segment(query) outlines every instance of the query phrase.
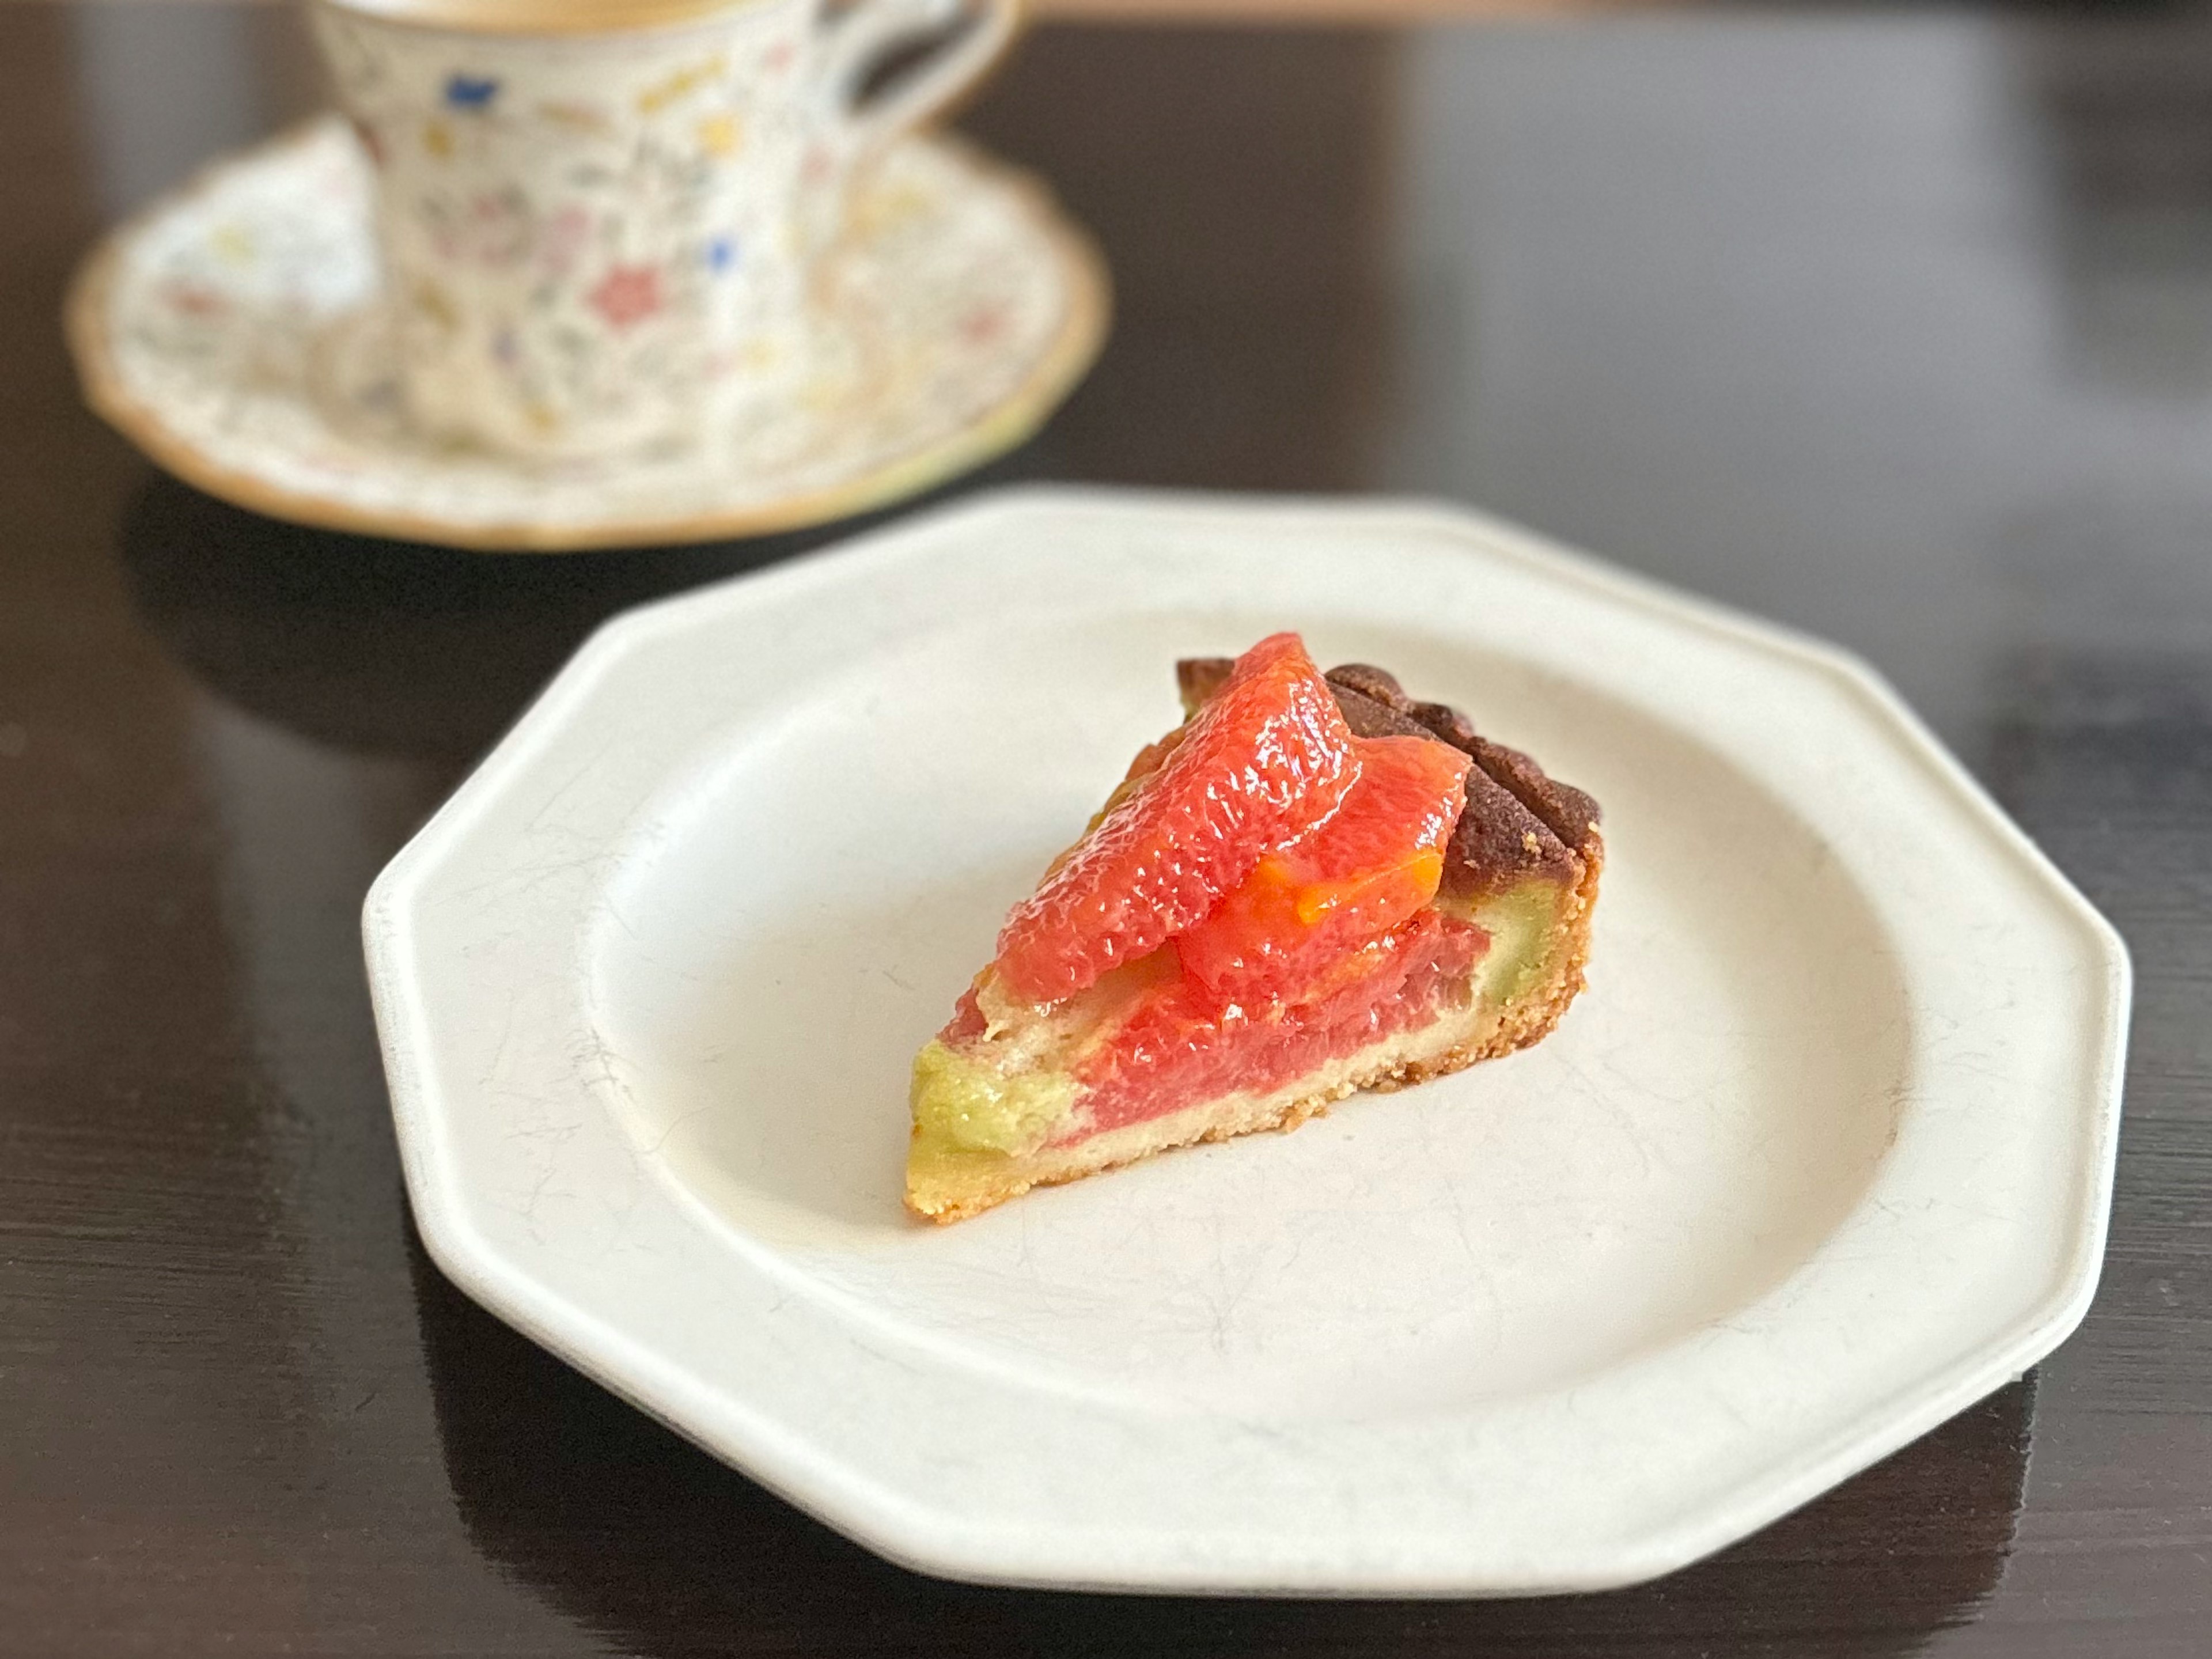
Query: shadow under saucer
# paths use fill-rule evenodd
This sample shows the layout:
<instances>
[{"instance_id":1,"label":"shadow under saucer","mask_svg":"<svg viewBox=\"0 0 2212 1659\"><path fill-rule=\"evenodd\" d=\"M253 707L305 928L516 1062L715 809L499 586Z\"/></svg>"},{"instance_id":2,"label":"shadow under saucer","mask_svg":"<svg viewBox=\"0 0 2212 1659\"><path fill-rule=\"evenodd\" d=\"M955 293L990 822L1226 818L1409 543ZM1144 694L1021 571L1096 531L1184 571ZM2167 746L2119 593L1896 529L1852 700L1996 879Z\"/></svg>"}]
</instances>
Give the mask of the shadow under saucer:
<instances>
[{"instance_id":1,"label":"shadow under saucer","mask_svg":"<svg viewBox=\"0 0 2212 1659\"><path fill-rule=\"evenodd\" d=\"M467 763L488 747L597 624L629 606L768 567L960 493L1037 476L1036 443L930 495L871 514L781 535L695 545L550 555L487 554L387 541L290 524L238 507L161 474L153 475L128 505L119 534L120 565L137 612L149 631L204 684L229 701L297 733L344 750L452 763Z\"/></svg>"}]
</instances>

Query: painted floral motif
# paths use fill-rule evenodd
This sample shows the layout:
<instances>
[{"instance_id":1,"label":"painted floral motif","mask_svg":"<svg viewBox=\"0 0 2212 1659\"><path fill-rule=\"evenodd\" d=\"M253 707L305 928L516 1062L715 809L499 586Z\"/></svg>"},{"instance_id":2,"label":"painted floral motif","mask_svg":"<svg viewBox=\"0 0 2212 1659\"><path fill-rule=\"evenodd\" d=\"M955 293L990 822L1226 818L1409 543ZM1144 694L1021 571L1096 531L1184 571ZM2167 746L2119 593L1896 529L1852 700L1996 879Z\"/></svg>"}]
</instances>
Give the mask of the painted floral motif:
<instances>
[{"instance_id":1,"label":"painted floral motif","mask_svg":"<svg viewBox=\"0 0 2212 1659\"><path fill-rule=\"evenodd\" d=\"M995 304L979 306L963 317L958 325L960 333L966 341L977 345L987 345L998 339L1005 331L1011 319L1004 307Z\"/></svg>"},{"instance_id":2,"label":"painted floral motif","mask_svg":"<svg viewBox=\"0 0 2212 1659\"><path fill-rule=\"evenodd\" d=\"M441 259L455 267L498 270L514 267L528 258L541 239L527 198L515 190L480 193L464 202L448 202L441 198L425 204L422 227Z\"/></svg>"},{"instance_id":3,"label":"painted floral motif","mask_svg":"<svg viewBox=\"0 0 2212 1659\"><path fill-rule=\"evenodd\" d=\"M241 268L252 264L256 254L254 238L251 228L237 223L230 223L218 227L211 238L211 248L217 257L228 264Z\"/></svg>"},{"instance_id":4,"label":"painted floral motif","mask_svg":"<svg viewBox=\"0 0 2212 1659\"><path fill-rule=\"evenodd\" d=\"M883 53L877 0L855 0L825 25L817 0L757 0L682 25L604 33L500 36L401 25L343 3L310 9L338 94L375 157L381 256L391 281L390 343L403 402L428 437L542 462L680 447L739 410L794 395L824 283L820 262L848 231L848 174L881 143L866 112L844 109L836 93ZM959 36L904 83L946 90L975 74L1012 24L1015 0L982 0L984 27Z\"/></svg>"},{"instance_id":5,"label":"painted floral motif","mask_svg":"<svg viewBox=\"0 0 2212 1659\"><path fill-rule=\"evenodd\" d=\"M704 118L697 124L694 133L703 154L720 159L728 159L737 155L742 142L742 127L736 115L726 112Z\"/></svg>"},{"instance_id":6,"label":"painted floral motif","mask_svg":"<svg viewBox=\"0 0 2212 1659\"><path fill-rule=\"evenodd\" d=\"M586 102L554 100L538 103L534 111L538 118L556 128L584 134L603 136L612 133L614 124L611 112L602 106Z\"/></svg>"},{"instance_id":7,"label":"painted floral motif","mask_svg":"<svg viewBox=\"0 0 2212 1659\"><path fill-rule=\"evenodd\" d=\"M660 272L656 267L647 265L616 265L590 292L590 305L614 328L626 329L655 314L661 309Z\"/></svg>"},{"instance_id":8,"label":"painted floral motif","mask_svg":"<svg viewBox=\"0 0 2212 1659\"><path fill-rule=\"evenodd\" d=\"M228 301L220 291L186 281L179 281L167 285L162 295L163 301L181 317L195 319L208 319L227 310Z\"/></svg>"},{"instance_id":9,"label":"painted floral motif","mask_svg":"<svg viewBox=\"0 0 2212 1659\"><path fill-rule=\"evenodd\" d=\"M769 117L754 118L767 79L763 61L795 62L817 37L808 7L786 3L737 9L707 28L514 44L395 27L343 9L315 9L339 91L380 163L386 262L396 277L395 345L406 398L427 429L514 453L552 457L673 441L763 375L738 365L794 355L748 350L805 329L808 284L793 222L808 123L787 117L793 89L780 82Z\"/></svg>"},{"instance_id":10,"label":"painted floral motif","mask_svg":"<svg viewBox=\"0 0 2212 1659\"><path fill-rule=\"evenodd\" d=\"M707 87L727 70L727 55L719 52L703 59L688 64L638 94L635 101L640 113L653 115Z\"/></svg>"},{"instance_id":11,"label":"painted floral motif","mask_svg":"<svg viewBox=\"0 0 2212 1659\"><path fill-rule=\"evenodd\" d=\"M444 101L457 110L477 111L489 108L498 94L500 84L496 78L455 73L449 76L445 83Z\"/></svg>"},{"instance_id":12,"label":"painted floral motif","mask_svg":"<svg viewBox=\"0 0 2212 1659\"><path fill-rule=\"evenodd\" d=\"M584 208L572 204L557 210L548 222L538 241L538 252L544 275L556 280L567 276L586 246L591 236L592 215Z\"/></svg>"},{"instance_id":13,"label":"painted floral motif","mask_svg":"<svg viewBox=\"0 0 2212 1659\"><path fill-rule=\"evenodd\" d=\"M462 321L459 314L443 287L434 281L425 279L416 282L406 292L405 303L408 311L441 328L447 331L457 329Z\"/></svg>"}]
</instances>

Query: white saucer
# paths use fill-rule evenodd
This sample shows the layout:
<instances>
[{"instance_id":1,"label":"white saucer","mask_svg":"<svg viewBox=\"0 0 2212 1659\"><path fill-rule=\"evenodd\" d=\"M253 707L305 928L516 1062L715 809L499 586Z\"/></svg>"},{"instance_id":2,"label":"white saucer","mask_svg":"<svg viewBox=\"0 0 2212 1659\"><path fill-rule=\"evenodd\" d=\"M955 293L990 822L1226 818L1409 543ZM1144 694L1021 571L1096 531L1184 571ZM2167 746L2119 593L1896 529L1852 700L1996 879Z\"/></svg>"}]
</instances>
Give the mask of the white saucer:
<instances>
[{"instance_id":1,"label":"white saucer","mask_svg":"<svg viewBox=\"0 0 2212 1659\"><path fill-rule=\"evenodd\" d=\"M916 517L830 555L636 611L605 628L375 884L364 919L371 976L410 1198L429 1251L465 1291L538 1340L832 1525L902 1563L972 1579L1127 1589L1468 1595L1589 1589L1650 1577L1729 1543L1899 1447L2033 1364L2075 1328L2095 1288L2110 1195L2130 986L2119 939L1865 668L1833 650L1657 588L1474 515L1429 507L1024 490ZM1322 659L1380 662L1601 799L1609 852L1587 992L1538 1048L1400 1094L1356 1098L1297 1133L1182 1152L936 1230L901 1210L908 1061L989 952L1000 919L1144 744L1180 718L1171 664L1297 626Z\"/></svg>"},{"instance_id":2,"label":"white saucer","mask_svg":"<svg viewBox=\"0 0 2212 1659\"><path fill-rule=\"evenodd\" d=\"M80 273L69 305L70 338L92 404L165 467L210 492L276 516L342 529L489 550L554 550L723 538L825 521L884 504L943 481L1023 441L1074 386L1103 343L1108 312L1106 276L1095 251L1034 181L942 135L908 139L884 159L855 199L853 234L831 268L817 359L788 403L684 457L592 464L550 471L433 444L410 432L374 341L379 270L369 227L369 164L345 123L328 117L222 164L109 237Z\"/></svg>"}]
</instances>

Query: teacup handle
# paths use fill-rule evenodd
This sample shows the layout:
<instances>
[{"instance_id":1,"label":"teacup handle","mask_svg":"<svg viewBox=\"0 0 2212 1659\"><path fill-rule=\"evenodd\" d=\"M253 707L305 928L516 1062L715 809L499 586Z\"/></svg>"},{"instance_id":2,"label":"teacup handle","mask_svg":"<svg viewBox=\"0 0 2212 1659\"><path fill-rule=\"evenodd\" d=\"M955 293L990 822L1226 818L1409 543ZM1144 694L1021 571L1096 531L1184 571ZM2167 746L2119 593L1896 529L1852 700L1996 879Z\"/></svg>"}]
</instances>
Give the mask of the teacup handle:
<instances>
[{"instance_id":1,"label":"teacup handle","mask_svg":"<svg viewBox=\"0 0 2212 1659\"><path fill-rule=\"evenodd\" d=\"M823 216L830 223L841 218L843 188L864 164L899 137L934 116L984 75L1009 45L1021 23L1022 0L854 0L847 9L826 27L821 64L821 115L818 141L839 206ZM890 91L862 105L860 97L868 76L892 47L949 25L970 10L978 15L975 25L928 61L909 70Z\"/></svg>"}]
</instances>

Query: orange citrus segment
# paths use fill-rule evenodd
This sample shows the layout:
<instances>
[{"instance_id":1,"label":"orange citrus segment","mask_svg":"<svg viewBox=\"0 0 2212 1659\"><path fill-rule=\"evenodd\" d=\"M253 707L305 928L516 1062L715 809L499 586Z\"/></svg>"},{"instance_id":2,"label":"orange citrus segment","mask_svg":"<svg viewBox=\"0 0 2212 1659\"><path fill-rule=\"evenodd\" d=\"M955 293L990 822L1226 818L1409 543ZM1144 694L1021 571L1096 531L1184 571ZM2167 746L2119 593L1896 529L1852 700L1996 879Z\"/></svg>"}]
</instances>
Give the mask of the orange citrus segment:
<instances>
[{"instance_id":1,"label":"orange citrus segment","mask_svg":"<svg viewBox=\"0 0 2212 1659\"><path fill-rule=\"evenodd\" d=\"M1219 999L1247 1003L1296 1000L1325 980L1336 963L1430 904L1442 879L1443 850L1462 807L1469 758L1455 748L1424 738L1358 739L1361 775L1336 815L1302 842L1269 856L1200 923L1176 939L1184 970Z\"/></svg>"}]
</instances>

